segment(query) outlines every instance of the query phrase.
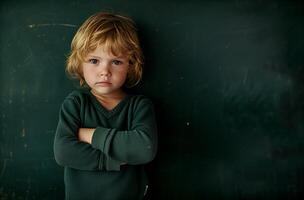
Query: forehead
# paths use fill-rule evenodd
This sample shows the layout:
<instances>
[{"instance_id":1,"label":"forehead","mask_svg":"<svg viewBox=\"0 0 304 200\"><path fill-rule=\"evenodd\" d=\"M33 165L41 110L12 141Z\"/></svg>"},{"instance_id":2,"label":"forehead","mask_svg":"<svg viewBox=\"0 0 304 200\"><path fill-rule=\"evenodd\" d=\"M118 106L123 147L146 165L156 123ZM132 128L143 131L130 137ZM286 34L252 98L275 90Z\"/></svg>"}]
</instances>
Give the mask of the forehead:
<instances>
[{"instance_id":1,"label":"forehead","mask_svg":"<svg viewBox=\"0 0 304 200\"><path fill-rule=\"evenodd\" d=\"M88 56L92 56L105 57L115 57L126 58L129 56L122 50L117 48L113 49L113 47L105 45L98 45L95 49L89 52L88 51Z\"/></svg>"}]
</instances>

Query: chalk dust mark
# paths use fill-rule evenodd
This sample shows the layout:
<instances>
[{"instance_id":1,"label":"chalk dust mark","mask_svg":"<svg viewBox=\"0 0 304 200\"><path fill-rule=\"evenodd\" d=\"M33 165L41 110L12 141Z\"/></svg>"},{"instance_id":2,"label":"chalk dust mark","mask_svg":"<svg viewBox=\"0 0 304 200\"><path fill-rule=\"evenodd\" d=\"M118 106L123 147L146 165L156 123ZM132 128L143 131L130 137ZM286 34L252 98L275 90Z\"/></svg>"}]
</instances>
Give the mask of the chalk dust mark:
<instances>
[{"instance_id":1,"label":"chalk dust mark","mask_svg":"<svg viewBox=\"0 0 304 200\"><path fill-rule=\"evenodd\" d=\"M23 128L21 133L21 137L25 137L26 135L26 133L25 128Z\"/></svg>"},{"instance_id":2,"label":"chalk dust mark","mask_svg":"<svg viewBox=\"0 0 304 200\"><path fill-rule=\"evenodd\" d=\"M31 190L32 181L31 177L28 177L27 180L27 185L26 196L25 200L29 199L29 197Z\"/></svg>"},{"instance_id":3,"label":"chalk dust mark","mask_svg":"<svg viewBox=\"0 0 304 200\"><path fill-rule=\"evenodd\" d=\"M78 26L72 24L56 23L46 23L44 24L31 24L27 26L30 28L36 28L50 26L59 26L70 27L74 28Z\"/></svg>"},{"instance_id":4,"label":"chalk dust mark","mask_svg":"<svg viewBox=\"0 0 304 200\"><path fill-rule=\"evenodd\" d=\"M23 137L23 139L26 135L25 122L25 120L22 120L22 125L23 127L21 133L21 137Z\"/></svg>"},{"instance_id":5,"label":"chalk dust mark","mask_svg":"<svg viewBox=\"0 0 304 200\"><path fill-rule=\"evenodd\" d=\"M6 169L7 161L7 159L4 159L3 162L3 167L0 174L0 178L3 177L4 173Z\"/></svg>"},{"instance_id":6,"label":"chalk dust mark","mask_svg":"<svg viewBox=\"0 0 304 200\"><path fill-rule=\"evenodd\" d=\"M23 62L24 64L28 64L33 56L33 54L31 50L32 49L29 49L29 53L26 58L25 58Z\"/></svg>"}]
</instances>

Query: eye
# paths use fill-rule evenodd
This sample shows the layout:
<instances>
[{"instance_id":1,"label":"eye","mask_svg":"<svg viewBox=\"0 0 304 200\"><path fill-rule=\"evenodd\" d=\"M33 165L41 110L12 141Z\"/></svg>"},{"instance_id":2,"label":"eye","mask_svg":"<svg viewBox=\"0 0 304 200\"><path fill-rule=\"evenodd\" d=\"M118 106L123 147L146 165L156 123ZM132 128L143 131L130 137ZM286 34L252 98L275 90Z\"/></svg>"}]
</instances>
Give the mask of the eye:
<instances>
[{"instance_id":1,"label":"eye","mask_svg":"<svg viewBox=\"0 0 304 200\"><path fill-rule=\"evenodd\" d=\"M97 65L99 62L99 60L97 59L89 59L88 62L92 64Z\"/></svg>"},{"instance_id":2,"label":"eye","mask_svg":"<svg viewBox=\"0 0 304 200\"><path fill-rule=\"evenodd\" d=\"M113 59L112 64L116 65L120 65L124 63L123 62L119 60L114 60Z\"/></svg>"}]
</instances>

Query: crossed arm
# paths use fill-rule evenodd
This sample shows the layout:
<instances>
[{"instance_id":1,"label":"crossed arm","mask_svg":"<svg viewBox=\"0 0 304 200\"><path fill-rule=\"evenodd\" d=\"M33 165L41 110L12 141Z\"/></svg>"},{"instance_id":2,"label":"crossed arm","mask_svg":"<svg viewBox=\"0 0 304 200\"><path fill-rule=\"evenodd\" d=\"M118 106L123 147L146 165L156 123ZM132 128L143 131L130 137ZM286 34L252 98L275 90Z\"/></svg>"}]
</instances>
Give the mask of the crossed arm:
<instances>
[{"instance_id":1,"label":"crossed arm","mask_svg":"<svg viewBox=\"0 0 304 200\"><path fill-rule=\"evenodd\" d=\"M60 114L60 118L54 142L54 148L55 158L58 164L60 165L83 170L120 170L120 165L125 164L135 165L149 162L155 157L157 144L156 127L153 109L149 103L146 105L141 107L139 111L134 113L137 116L133 118L131 130L121 131L114 129L101 127L91 128L83 128L79 127L80 122L79 115L79 105L70 99L63 104Z\"/></svg>"},{"instance_id":2,"label":"crossed arm","mask_svg":"<svg viewBox=\"0 0 304 200\"><path fill-rule=\"evenodd\" d=\"M95 129L96 128L80 128L78 131L78 137L79 141L85 142L89 144L92 144L92 139Z\"/></svg>"}]
</instances>

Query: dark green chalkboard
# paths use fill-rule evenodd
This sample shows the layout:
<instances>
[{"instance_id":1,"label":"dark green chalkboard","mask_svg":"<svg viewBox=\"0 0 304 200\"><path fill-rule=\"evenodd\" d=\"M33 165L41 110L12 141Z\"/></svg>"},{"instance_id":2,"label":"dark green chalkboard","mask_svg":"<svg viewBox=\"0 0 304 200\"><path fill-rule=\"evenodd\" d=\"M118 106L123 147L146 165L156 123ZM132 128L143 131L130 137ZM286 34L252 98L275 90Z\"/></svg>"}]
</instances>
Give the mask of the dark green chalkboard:
<instances>
[{"instance_id":1,"label":"dark green chalkboard","mask_svg":"<svg viewBox=\"0 0 304 200\"><path fill-rule=\"evenodd\" d=\"M52 148L60 104L66 95L73 90L75 83L67 79L64 72L65 57L68 53L71 40L77 28L91 14L102 10L130 16L137 22L146 60L144 80L133 92L146 94L155 102L159 131L159 150L156 159L147 166L151 182L150 199L302 199L304 195L304 34L304 2L295 0L277 1L242 0L202 1L142 1L138 0L130 1L117 0L107 1L64 0L26 1L7 0L0 3L0 90L0 199L34 199L41 200L64 199L63 169L55 163Z\"/></svg>"}]
</instances>

